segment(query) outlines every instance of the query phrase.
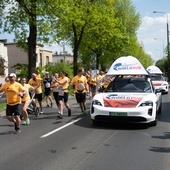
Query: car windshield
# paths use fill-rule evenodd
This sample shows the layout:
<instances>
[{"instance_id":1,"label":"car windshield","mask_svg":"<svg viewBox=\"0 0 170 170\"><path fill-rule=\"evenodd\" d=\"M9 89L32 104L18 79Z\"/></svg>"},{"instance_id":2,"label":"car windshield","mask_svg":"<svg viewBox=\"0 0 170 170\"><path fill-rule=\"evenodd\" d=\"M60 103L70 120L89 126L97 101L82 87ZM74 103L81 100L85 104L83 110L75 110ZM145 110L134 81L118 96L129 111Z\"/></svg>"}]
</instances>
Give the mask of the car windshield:
<instances>
[{"instance_id":1,"label":"car windshield","mask_svg":"<svg viewBox=\"0 0 170 170\"><path fill-rule=\"evenodd\" d=\"M154 74L156 75L151 75L150 77L152 81L165 81L164 77L163 76L159 74Z\"/></svg>"},{"instance_id":2,"label":"car windshield","mask_svg":"<svg viewBox=\"0 0 170 170\"><path fill-rule=\"evenodd\" d=\"M105 91L106 92L126 92L143 93L148 93L152 92L152 88L151 83L146 79L148 78L132 78L128 77L130 78L116 78L110 83Z\"/></svg>"}]
</instances>

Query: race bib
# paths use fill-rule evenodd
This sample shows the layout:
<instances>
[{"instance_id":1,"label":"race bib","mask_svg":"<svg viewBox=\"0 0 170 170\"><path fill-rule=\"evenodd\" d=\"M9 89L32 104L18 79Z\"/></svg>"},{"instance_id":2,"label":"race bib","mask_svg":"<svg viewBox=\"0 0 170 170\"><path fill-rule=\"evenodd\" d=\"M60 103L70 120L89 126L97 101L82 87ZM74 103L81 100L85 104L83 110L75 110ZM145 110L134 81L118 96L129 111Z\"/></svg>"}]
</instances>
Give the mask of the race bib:
<instances>
[{"instance_id":1,"label":"race bib","mask_svg":"<svg viewBox=\"0 0 170 170\"><path fill-rule=\"evenodd\" d=\"M83 91L85 88L84 84L83 83L79 83L78 85L78 89L79 91Z\"/></svg>"},{"instance_id":2,"label":"race bib","mask_svg":"<svg viewBox=\"0 0 170 170\"><path fill-rule=\"evenodd\" d=\"M50 83L48 82L45 84L46 88L50 88Z\"/></svg>"},{"instance_id":3,"label":"race bib","mask_svg":"<svg viewBox=\"0 0 170 170\"><path fill-rule=\"evenodd\" d=\"M59 96L64 96L64 89L61 87L58 88L59 94Z\"/></svg>"}]
</instances>

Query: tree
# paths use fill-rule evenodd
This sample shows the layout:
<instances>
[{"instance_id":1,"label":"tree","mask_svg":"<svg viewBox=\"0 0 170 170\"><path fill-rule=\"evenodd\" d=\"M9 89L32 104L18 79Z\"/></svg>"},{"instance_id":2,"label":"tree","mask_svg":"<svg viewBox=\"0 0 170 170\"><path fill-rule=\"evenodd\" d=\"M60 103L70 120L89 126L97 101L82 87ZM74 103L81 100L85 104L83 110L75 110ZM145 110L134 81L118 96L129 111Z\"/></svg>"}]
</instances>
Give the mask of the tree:
<instances>
[{"instance_id":1,"label":"tree","mask_svg":"<svg viewBox=\"0 0 170 170\"><path fill-rule=\"evenodd\" d=\"M113 27L109 28L110 25L115 24L114 21L114 11L112 7L113 7L114 0L104 0L96 1L98 0L75 1L77 0L68 1L62 0L64 1L55 1L56 3L55 7L54 5L54 1L52 0L47 2L51 2L52 14L53 15L54 15L54 9L56 9L55 11L62 11L62 13L57 13L55 26L55 30L56 36L53 37L58 40L58 42L65 40L73 48L74 66L74 75L77 74L77 63L78 57L80 54L79 50L82 42L85 37L86 36L93 32L97 33L96 36L100 37L104 31L110 32ZM93 41L92 37L88 37L86 42L88 43L88 41ZM93 45L98 45L97 42ZM58 4L60 4L60 8L59 6ZM110 23L108 22L111 21Z\"/></svg>"},{"instance_id":2,"label":"tree","mask_svg":"<svg viewBox=\"0 0 170 170\"><path fill-rule=\"evenodd\" d=\"M0 75L4 75L5 71L5 65L4 67L5 63L5 59L1 57L0 58Z\"/></svg>"},{"instance_id":3,"label":"tree","mask_svg":"<svg viewBox=\"0 0 170 170\"><path fill-rule=\"evenodd\" d=\"M44 27L49 24L49 19L45 17L46 15L46 11L44 7L45 6L44 1L40 0L0 0L0 15L1 13L0 25L3 29L3 32L14 33L17 44L28 52L28 59L29 63L28 72L29 78L34 71L35 73L36 65L36 45L40 43L41 42L46 42L49 40L48 35L48 29L41 29Z\"/></svg>"}]
</instances>

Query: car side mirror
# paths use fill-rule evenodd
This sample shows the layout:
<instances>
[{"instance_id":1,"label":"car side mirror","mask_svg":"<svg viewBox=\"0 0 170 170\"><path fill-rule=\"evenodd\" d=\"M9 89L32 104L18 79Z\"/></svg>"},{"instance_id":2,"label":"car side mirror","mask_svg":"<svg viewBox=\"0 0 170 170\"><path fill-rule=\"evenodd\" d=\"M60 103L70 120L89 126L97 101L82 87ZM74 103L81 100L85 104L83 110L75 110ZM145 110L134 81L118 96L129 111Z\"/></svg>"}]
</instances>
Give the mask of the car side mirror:
<instances>
[{"instance_id":1,"label":"car side mirror","mask_svg":"<svg viewBox=\"0 0 170 170\"><path fill-rule=\"evenodd\" d=\"M160 89L155 89L155 94L160 93L162 93L162 90Z\"/></svg>"},{"instance_id":2,"label":"car side mirror","mask_svg":"<svg viewBox=\"0 0 170 170\"><path fill-rule=\"evenodd\" d=\"M104 93L104 88L102 87L101 86L98 90L98 92L102 93L103 91Z\"/></svg>"}]
</instances>

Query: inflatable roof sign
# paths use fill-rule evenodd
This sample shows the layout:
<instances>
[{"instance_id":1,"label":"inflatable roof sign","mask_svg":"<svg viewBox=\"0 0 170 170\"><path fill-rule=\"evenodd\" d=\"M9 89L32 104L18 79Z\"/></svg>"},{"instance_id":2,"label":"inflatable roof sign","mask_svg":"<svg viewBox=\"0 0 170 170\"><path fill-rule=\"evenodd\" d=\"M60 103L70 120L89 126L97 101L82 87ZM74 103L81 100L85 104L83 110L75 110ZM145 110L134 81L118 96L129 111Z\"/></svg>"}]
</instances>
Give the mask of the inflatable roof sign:
<instances>
[{"instance_id":1,"label":"inflatable roof sign","mask_svg":"<svg viewBox=\"0 0 170 170\"><path fill-rule=\"evenodd\" d=\"M111 66L108 71L106 75L134 75L148 75L147 71L145 69L141 63L140 63L138 59L132 56L124 56L122 57L121 57L116 60L115 61Z\"/></svg>"},{"instance_id":2,"label":"inflatable roof sign","mask_svg":"<svg viewBox=\"0 0 170 170\"><path fill-rule=\"evenodd\" d=\"M161 70L156 66L152 65L153 66L149 66L146 70L151 74L163 74Z\"/></svg>"}]
</instances>

